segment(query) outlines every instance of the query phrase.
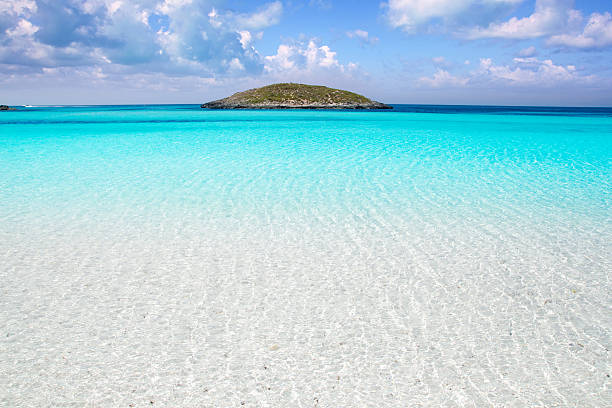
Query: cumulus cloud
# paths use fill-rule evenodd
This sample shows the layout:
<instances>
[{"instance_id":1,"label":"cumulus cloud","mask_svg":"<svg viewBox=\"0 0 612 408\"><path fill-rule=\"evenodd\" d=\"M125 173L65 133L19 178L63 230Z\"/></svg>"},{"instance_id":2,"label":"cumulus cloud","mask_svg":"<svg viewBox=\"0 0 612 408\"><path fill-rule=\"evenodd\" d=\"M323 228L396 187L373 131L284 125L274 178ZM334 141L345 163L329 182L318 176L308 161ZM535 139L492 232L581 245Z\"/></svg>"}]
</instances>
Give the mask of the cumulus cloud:
<instances>
[{"instance_id":1,"label":"cumulus cloud","mask_svg":"<svg viewBox=\"0 0 612 408\"><path fill-rule=\"evenodd\" d=\"M37 6L35 0L5 0L0 2L0 34L13 26L15 22L19 17L27 19L31 14L37 10ZM0 35L1 40L1 34Z\"/></svg>"},{"instance_id":2,"label":"cumulus cloud","mask_svg":"<svg viewBox=\"0 0 612 408\"><path fill-rule=\"evenodd\" d=\"M479 70L474 73L474 77L494 81L499 81L509 85L527 85L548 86L557 86L564 83L589 83L594 81L594 76L585 76L580 74L574 65L555 65L551 59L542 60L532 57L525 58L514 58L512 64L508 65L495 65L490 58L484 58L480 60L480 65Z\"/></svg>"},{"instance_id":3,"label":"cumulus cloud","mask_svg":"<svg viewBox=\"0 0 612 408\"><path fill-rule=\"evenodd\" d=\"M503 10L521 3L524 0L389 0L386 4L386 16L390 25L395 28L400 28L405 31L409 32L413 32L430 22L441 21L446 23L453 22L464 22L467 20L472 20L477 21L483 18L489 18Z\"/></svg>"},{"instance_id":4,"label":"cumulus cloud","mask_svg":"<svg viewBox=\"0 0 612 408\"><path fill-rule=\"evenodd\" d=\"M239 36L239 40L244 50L251 48L251 43L253 42L255 37L261 37L261 35L256 35L254 36L250 31L246 30L242 30L237 32ZM263 33L258 33L261 34Z\"/></svg>"},{"instance_id":5,"label":"cumulus cloud","mask_svg":"<svg viewBox=\"0 0 612 408\"><path fill-rule=\"evenodd\" d=\"M332 51L329 46L325 45L319 46L315 40L311 39L307 43L283 44L279 46L275 55L265 57L266 62L265 67L266 71L271 72L296 71L313 71L323 69L335 69L344 70L345 67L339 63L336 57L336 52Z\"/></svg>"},{"instance_id":6,"label":"cumulus cloud","mask_svg":"<svg viewBox=\"0 0 612 408\"><path fill-rule=\"evenodd\" d=\"M199 72L206 75L239 72L238 67L243 67L245 72L254 73L261 72L263 68L261 58L250 44L253 38L250 32L236 23L235 15L230 15L222 12L208 2L198 4L175 0L175 3L164 5L158 12L166 11L167 26L161 27L156 34L156 40L162 53L164 61L164 67L169 66L176 70L181 70L188 74L193 74Z\"/></svg>"},{"instance_id":7,"label":"cumulus cloud","mask_svg":"<svg viewBox=\"0 0 612 408\"><path fill-rule=\"evenodd\" d=\"M507 21L499 23L492 23L486 27L476 27L461 31L461 35L469 39L490 38L521 39L548 37L545 44L585 49L601 48L612 46L612 16L609 12L601 13L596 12L591 14L585 24L585 19L580 11L573 8L573 0L536 0L534 12L529 16L522 18L513 17Z\"/></svg>"},{"instance_id":8,"label":"cumulus cloud","mask_svg":"<svg viewBox=\"0 0 612 408\"><path fill-rule=\"evenodd\" d=\"M107 0L13 0L0 3L0 64L53 68L67 66L97 66L107 69L109 65L118 64L126 68L139 65L142 70L179 75L198 74L204 76L242 72L257 73L263 71L264 60L251 45L255 38L261 38L261 32L254 32L279 22L283 9L281 1L273 1L246 12L225 11L223 0Z\"/></svg>"},{"instance_id":9,"label":"cumulus cloud","mask_svg":"<svg viewBox=\"0 0 612 408\"><path fill-rule=\"evenodd\" d=\"M18 22L17 26L12 29L7 29L5 34L9 37L17 37L30 36L37 32L39 28L27 20L22 19Z\"/></svg>"},{"instance_id":10,"label":"cumulus cloud","mask_svg":"<svg viewBox=\"0 0 612 408\"><path fill-rule=\"evenodd\" d=\"M490 38L520 40L545 37L547 45L587 49L602 48L612 46L612 16L610 12L592 13L587 20L580 11L573 8L573 0L535 0L534 12L524 17L513 17L505 21L495 21L503 9L509 10L524 0L391 0L385 5L387 18L391 26L409 32L414 32L421 28L436 25L440 28L454 32L457 36L472 40Z\"/></svg>"},{"instance_id":11,"label":"cumulus cloud","mask_svg":"<svg viewBox=\"0 0 612 408\"><path fill-rule=\"evenodd\" d=\"M373 44L377 43L379 39L375 37L369 35L368 31L358 29L346 32L347 37L352 38L359 40L362 44Z\"/></svg>"},{"instance_id":12,"label":"cumulus cloud","mask_svg":"<svg viewBox=\"0 0 612 408\"><path fill-rule=\"evenodd\" d=\"M467 30L464 35L468 39L488 38L496 38L525 39L546 36L575 25L580 22L581 16L579 12L571 8L572 0L536 0L534 12L529 16L522 18L512 17L509 21L498 23L492 23L487 27L478 27Z\"/></svg>"},{"instance_id":13,"label":"cumulus cloud","mask_svg":"<svg viewBox=\"0 0 612 408\"><path fill-rule=\"evenodd\" d=\"M592 75L582 75L574 65L566 65L556 64L550 59L541 60L534 57L517 57L509 64L497 64L490 58L481 58L478 67L473 71L460 75L455 75L444 69L440 68L431 76L419 78L417 82L421 86L436 88L448 88L468 86L473 87L510 86L535 88L554 87L565 85L592 84L596 83L596 77Z\"/></svg>"},{"instance_id":14,"label":"cumulus cloud","mask_svg":"<svg viewBox=\"0 0 612 408\"><path fill-rule=\"evenodd\" d=\"M37 10L36 2L33 0L11 0L4 2L0 3L0 14L4 14L19 15L29 13Z\"/></svg>"},{"instance_id":15,"label":"cumulus cloud","mask_svg":"<svg viewBox=\"0 0 612 408\"><path fill-rule=\"evenodd\" d=\"M548 41L548 44L587 49L592 48L600 48L612 46L612 15L608 12L602 13L592 13L582 32L567 34L565 33L552 36Z\"/></svg>"},{"instance_id":16,"label":"cumulus cloud","mask_svg":"<svg viewBox=\"0 0 612 408\"><path fill-rule=\"evenodd\" d=\"M348 61L344 62L340 60L336 51L316 38L286 41L279 45L275 53L264 57L264 73L253 80L252 85L257 86L277 82L292 82L327 85L335 88L350 89L359 89L360 84L366 84L370 79L369 75L356 63Z\"/></svg>"}]
</instances>

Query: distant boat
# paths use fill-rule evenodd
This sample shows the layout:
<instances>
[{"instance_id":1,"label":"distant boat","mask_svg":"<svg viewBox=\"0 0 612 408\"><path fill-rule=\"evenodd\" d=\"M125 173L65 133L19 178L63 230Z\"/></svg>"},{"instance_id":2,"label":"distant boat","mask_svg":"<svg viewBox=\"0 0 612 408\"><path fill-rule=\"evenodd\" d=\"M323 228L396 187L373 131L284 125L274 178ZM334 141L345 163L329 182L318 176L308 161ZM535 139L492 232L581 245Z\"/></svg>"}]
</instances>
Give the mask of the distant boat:
<instances>
[{"instance_id":1,"label":"distant boat","mask_svg":"<svg viewBox=\"0 0 612 408\"><path fill-rule=\"evenodd\" d=\"M34 107L32 105L23 105L23 107L27 108Z\"/></svg>"}]
</instances>

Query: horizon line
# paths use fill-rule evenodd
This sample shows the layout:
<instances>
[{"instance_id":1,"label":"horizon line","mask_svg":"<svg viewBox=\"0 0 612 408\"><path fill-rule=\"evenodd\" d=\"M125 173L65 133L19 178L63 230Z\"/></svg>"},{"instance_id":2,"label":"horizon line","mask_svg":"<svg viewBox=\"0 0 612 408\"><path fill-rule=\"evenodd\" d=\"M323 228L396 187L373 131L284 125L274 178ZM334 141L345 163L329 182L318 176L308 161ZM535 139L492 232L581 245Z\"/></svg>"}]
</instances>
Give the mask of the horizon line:
<instances>
[{"instance_id":1,"label":"horizon line","mask_svg":"<svg viewBox=\"0 0 612 408\"><path fill-rule=\"evenodd\" d=\"M423 103L395 103L385 102L389 105L402 106L434 106L457 107L486 107L509 108L560 108L583 109L612 109L612 105L606 106L585 105L579 106L557 105L511 105L489 104L445 104ZM107 103L109 104L47 104L35 105L13 104L15 105L5 104L12 108L31 108L54 107L91 107L100 106L102 107L117 106L199 106L203 103L140 103L118 104Z\"/></svg>"}]
</instances>

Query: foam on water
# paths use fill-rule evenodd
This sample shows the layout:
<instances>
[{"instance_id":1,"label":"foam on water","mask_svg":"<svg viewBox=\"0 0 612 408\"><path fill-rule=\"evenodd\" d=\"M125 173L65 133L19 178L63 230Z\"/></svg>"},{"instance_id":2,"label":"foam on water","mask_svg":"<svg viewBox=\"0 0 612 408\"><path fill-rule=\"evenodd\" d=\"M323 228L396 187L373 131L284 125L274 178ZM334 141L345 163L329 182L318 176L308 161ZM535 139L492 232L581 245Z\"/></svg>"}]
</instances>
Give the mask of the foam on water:
<instances>
[{"instance_id":1,"label":"foam on water","mask_svg":"<svg viewBox=\"0 0 612 408\"><path fill-rule=\"evenodd\" d=\"M612 406L610 384L612 232L611 201L612 116L610 110L453 108L403 106L398 112L204 111L192 106L39 108L0 114L0 296L0 404L6 406L242 406L594 406Z\"/></svg>"}]
</instances>

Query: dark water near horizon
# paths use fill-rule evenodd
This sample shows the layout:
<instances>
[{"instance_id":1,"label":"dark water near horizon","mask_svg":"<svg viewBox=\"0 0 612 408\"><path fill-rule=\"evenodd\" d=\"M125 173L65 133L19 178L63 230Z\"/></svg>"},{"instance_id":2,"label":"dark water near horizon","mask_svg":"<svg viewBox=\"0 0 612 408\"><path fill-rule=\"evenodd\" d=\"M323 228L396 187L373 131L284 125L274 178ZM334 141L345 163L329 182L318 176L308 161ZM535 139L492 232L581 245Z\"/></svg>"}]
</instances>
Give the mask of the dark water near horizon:
<instances>
[{"instance_id":1,"label":"dark water near horizon","mask_svg":"<svg viewBox=\"0 0 612 408\"><path fill-rule=\"evenodd\" d=\"M531 115L554 116L595 116L612 117L612 107L573 107L551 106L514 106L492 105L448 105L426 104L388 104L394 108L390 110L367 110L388 113L428 113L451 114L485 114L508 115ZM45 111L60 108L64 111L68 109L78 109L91 108L104 111L139 110L161 110L165 111L172 110L202 110L199 104L131 104L129 105L45 105L26 107L19 105L13 106L20 111ZM365 110L329 110L333 111L362 112ZM288 110L295 111L300 109Z\"/></svg>"}]
</instances>

